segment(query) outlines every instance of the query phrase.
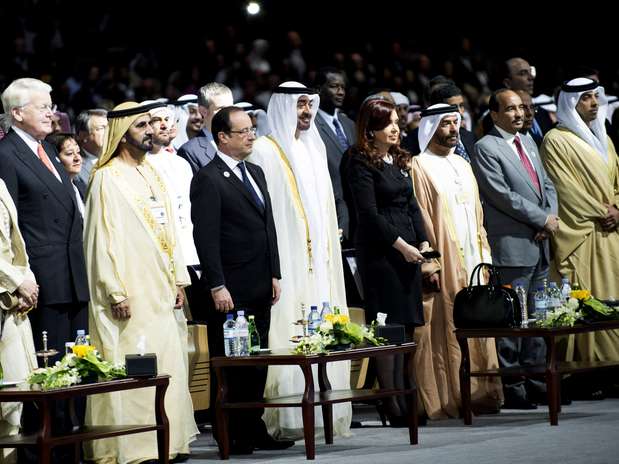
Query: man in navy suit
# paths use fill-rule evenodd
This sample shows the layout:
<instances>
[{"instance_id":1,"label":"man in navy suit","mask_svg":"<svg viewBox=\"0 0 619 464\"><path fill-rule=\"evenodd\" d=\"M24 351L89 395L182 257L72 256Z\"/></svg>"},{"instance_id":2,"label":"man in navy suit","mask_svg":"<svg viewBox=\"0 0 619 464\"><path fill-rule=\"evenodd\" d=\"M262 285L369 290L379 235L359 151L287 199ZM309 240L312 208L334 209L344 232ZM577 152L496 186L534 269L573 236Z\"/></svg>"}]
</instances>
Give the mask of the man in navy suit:
<instances>
[{"instance_id":1,"label":"man in navy suit","mask_svg":"<svg viewBox=\"0 0 619 464\"><path fill-rule=\"evenodd\" d=\"M82 239L83 225L72 184L57 156L56 149L43 139L52 132L52 121L53 111L49 85L36 79L22 78L12 82L1 95L4 111L11 117L11 130L0 142L0 175L6 184L18 211L19 227L23 235L32 270L40 288L37 307L29 313L36 349L42 349L41 331L47 331L48 348L56 349L62 356L65 342L75 338L77 329L88 329L87 305L89 297ZM24 432L28 433L37 428L38 422L35 409L26 403L24 410ZM69 412L60 403L52 413L55 418L54 428L69 428ZM20 456L19 462L36 461L34 456ZM59 455L54 454L59 462L65 462Z\"/></svg>"},{"instance_id":2,"label":"man in navy suit","mask_svg":"<svg viewBox=\"0 0 619 464\"><path fill-rule=\"evenodd\" d=\"M316 83L320 92L320 104L315 120L316 126L325 146L327 154L328 167L334 193L338 224L344 238L349 238L349 212L344 197L340 171L340 165L344 152L355 143L356 131L354 122L345 114L341 110L346 94L346 86L344 74L335 68L323 68L317 73Z\"/></svg>"},{"instance_id":3,"label":"man in navy suit","mask_svg":"<svg viewBox=\"0 0 619 464\"><path fill-rule=\"evenodd\" d=\"M177 154L189 162L194 175L211 161L217 152L216 142L211 131L211 124L214 116L220 109L234 104L231 90L226 86L216 82L212 82L200 88L198 96L198 108L203 117L203 127L200 133L195 137L191 139L180 147Z\"/></svg>"},{"instance_id":4,"label":"man in navy suit","mask_svg":"<svg viewBox=\"0 0 619 464\"><path fill-rule=\"evenodd\" d=\"M260 167L244 160L251 153L256 136L250 117L240 108L230 106L221 110L212 120L212 132L217 144L217 151L212 161L194 176L190 192L194 239L203 271L202 282L210 296L207 312L209 347L212 356L224 356L222 327L227 313L236 309L244 309L246 315L254 315L262 346L266 347L270 322L270 308L280 297L280 268L276 232L266 180ZM262 409L230 412L229 428L232 441L232 453L249 454L255 449L281 449L292 446L294 442L275 441L268 434L262 418ZM259 368L236 368L228 373L229 400L258 401L262 400L266 379L266 370ZM212 384L210 392L214 393L218 390Z\"/></svg>"}]
</instances>

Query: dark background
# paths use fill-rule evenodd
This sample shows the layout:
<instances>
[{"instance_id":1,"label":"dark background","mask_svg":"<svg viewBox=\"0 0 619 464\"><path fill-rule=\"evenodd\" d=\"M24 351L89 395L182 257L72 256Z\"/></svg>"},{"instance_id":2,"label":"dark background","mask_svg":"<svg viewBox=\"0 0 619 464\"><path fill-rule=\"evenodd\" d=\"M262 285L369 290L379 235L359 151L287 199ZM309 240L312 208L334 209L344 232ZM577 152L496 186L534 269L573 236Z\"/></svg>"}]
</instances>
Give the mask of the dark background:
<instances>
[{"instance_id":1,"label":"dark background","mask_svg":"<svg viewBox=\"0 0 619 464\"><path fill-rule=\"evenodd\" d=\"M505 13L475 2L454 4L409 2L380 2L362 5L358 2L316 1L309 2L262 0L262 14L256 17L247 17L244 1L160 2L31 0L1 4L3 57L0 69L0 88L5 88L14 78L27 76L40 78L52 84L54 101L71 114L92 105L109 106L127 99L127 89L136 100L160 97L177 98L218 77L243 92L243 99L251 101L260 90L267 91L279 82L289 79L301 80L311 85L314 71L321 66L335 64L345 68L350 75L361 67L368 76L353 92L351 104L356 103L354 92L361 94L382 87L401 91L414 90L423 106L424 79L440 74L449 74L461 86L470 78L457 69L459 56L468 56L476 68L486 73L489 80L486 87L476 84L480 93L499 87L498 70L506 58L520 55L537 68L536 93L551 93L563 80L577 76L589 68L597 70L608 94L619 94L619 68L615 50L614 25L583 11L564 19L555 18L552 13L530 13L538 5L527 4L528 11ZM255 38L265 38L270 44L266 57L272 68L268 76L256 76L246 69L245 60ZM291 30L298 31L307 70L301 77L292 72L285 59L291 48L287 33ZM97 88L97 98L91 99L89 87ZM75 86L79 87L84 95L75 96ZM477 101L469 101L474 109Z\"/></svg>"}]
</instances>

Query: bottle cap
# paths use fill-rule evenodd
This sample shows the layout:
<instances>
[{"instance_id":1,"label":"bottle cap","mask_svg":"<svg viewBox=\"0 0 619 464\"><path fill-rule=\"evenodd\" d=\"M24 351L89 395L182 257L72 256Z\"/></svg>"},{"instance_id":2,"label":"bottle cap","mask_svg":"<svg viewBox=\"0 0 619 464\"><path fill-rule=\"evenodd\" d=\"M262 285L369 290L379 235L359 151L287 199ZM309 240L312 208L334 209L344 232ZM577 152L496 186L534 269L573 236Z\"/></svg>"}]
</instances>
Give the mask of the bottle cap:
<instances>
[{"instance_id":1,"label":"bottle cap","mask_svg":"<svg viewBox=\"0 0 619 464\"><path fill-rule=\"evenodd\" d=\"M83 329L78 329L77 332L77 336L85 336L85 330Z\"/></svg>"},{"instance_id":2,"label":"bottle cap","mask_svg":"<svg viewBox=\"0 0 619 464\"><path fill-rule=\"evenodd\" d=\"M255 316L253 315L249 315L248 318L250 320L254 320L255 318Z\"/></svg>"},{"instance_id":3,"label":"bottle cap","mask_svg":"<svg viewBox=\"0 0 619 464\"><path fill-rule=\"evenodd\" d=\"M226 319L228 320L232 320L234 316L232 313L227 313L226 315Z\"/></svg>"},{"instance_id":4,"label":"bottle cap","mask_svg":"<svg viewBox=\"0 0 619 464\"><path fill-rule=\"evenodd\" d=\"M317 306L311 306L311 310L317 310Z\"/></svg>"},{"instance_id":5,"label":"bottle cap","mask_svg":"<svg viewBox=\"0 0 619 464\"><path fill-rule=\"evenodd\" d=\"M240 310L238 311L237 312L237 316L243 316L245 315L245 311L244 310Z\"/></svg>"}]
</instances>

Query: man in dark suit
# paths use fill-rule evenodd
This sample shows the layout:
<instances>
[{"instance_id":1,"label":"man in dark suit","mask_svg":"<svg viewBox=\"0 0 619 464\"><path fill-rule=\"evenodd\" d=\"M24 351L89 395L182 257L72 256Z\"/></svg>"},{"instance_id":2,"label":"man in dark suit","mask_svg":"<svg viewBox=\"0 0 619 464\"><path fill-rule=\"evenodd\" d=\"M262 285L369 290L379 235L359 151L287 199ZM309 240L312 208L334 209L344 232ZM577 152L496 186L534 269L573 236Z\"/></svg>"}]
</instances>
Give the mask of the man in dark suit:
<instances>
[{"instance_id":1,"label":"man in dark suit","mask_svg":"<svg viewBox=\"0 0 619 464\"><path fill-rule=\"evenodd\" d=\"M88 329L87 305L89 296L82 238L83 222L77 206L75 193L69 178L57 157L56 149L43 139L52 131L52 105L49 85L36 79L22 78L12 82L2 94L2 103L6 113L10 115L12 128L0 144L0 173L17 207L20 229L23 235L32 270L40 287L38 306L29 313L36 349L42 349L41 331L47 331L48 347L58 350L60 355L64 354L65 342L75 339L77 329ZM30 431L37 426L36 411L28 406L24 408L24 432ZM68 424L68 411L59 406L53 413L57 420L55 425L65 428ZM21 456L20 461L26 462L29 458Z\"/></svg>"},{"instance_id":2,"label":"man in dark suit","mask_svg":"<svg viewBox=\"0 0 619 464\"><path fill-rule=\"evenodd\" d=\"M29 313L37 349L41 348L41 331L47 330L48 347L63 351L65 342L74 339L77 329L87 329L87 303L89 299L82 239L83 224L78 209L72 184L62 165L58 160L56 149L44 140L51 131L51 87L39 80L26 78L14 81L2 94L2 103L7 113L11 115L12 129L0 143L0 175L5 182L18 210L19 226L24 238L31 266L40 287L39 303L37 308Z\"/></svg>"},{"instance_id":3,"label":"man in dark suit","mask_svg":"<svg viewBox=\"0 0 619 464\"><path fill-rule=\"evenodd\" d=\"M223 109L212 119L212 130L218 149L212 161L194 176L190 191L194 239L203 271L202 280L211 297L207 309L209 348L212 356L224 356L223 327L227 312L244 308L246 315L254 315L262 346L267 346L271 306L280 299L280 269L275 226L265 177L259 166L243 161L251 153L256 136L250 118L242 109L230 106ZM262 409L230 413L229 429L232 442L232 453L249 454L255 449L281 449L292 446L295 442L278 442L269 437L262 419ZM232 369L228 374L229 400L261 400L266 380L266 370L261 368ZM210 391L214 394L217 390L213 383Z\"/></svg>"},{"instance_id":4,"label":"man in dark suit","mask_svg":"<svg viewBox=\"0 0 619 464\"><path fill-rule=\"evenodd\" d=\"M456 105L462 117L464 117L465 109L463 92L455 85L447 82L446 84L438 85L434 87L430 94L430 105L441 103L452 105ZM455 148L455 153L461 156L469 162L474 154L474 145L476 141L474 134L465 128L461 123L459 131L459 138L458 143ZM420 151L418 139L418 127L407 135L402 141L402 147L414 155L418 155Z\"/></svg>"},{"instance_id":5,"label":"man in dark suit","mask_svg":"<svg viewBox=\"0 0 619 464\"><path fill-rule=\"evenodd\" d=\"M216 142L211 131L211 124L214 116L221 108L233 105L233 99L231 90L223 84L212 82L200 88L198 96L198 108L203 117L203 127L200 133L195 137L191 139L179 148L177 154L189 162L194 175L203 167L207 165L213 158L217 152Z\"/></svg>"},{"instance_id":6,"label":"man in dark suit","mask_svg":"<svg viewBox=\"0 0 619 464\"><path fill-rule=\"evenodd\" d=\"M320 106L315 118L315 122L319 133L326 147L328 167L334 193L338 223L339 228L344 238L349 238L349 212L344 197L340 172L340 166L343 154L349 147L355 143L356 131L354 122L344 114L341 110L346 94L346 86L344 74L335 68L322 68L317 72L316 84L320 92Z\"/></svg>"},{"instance_id":7,"label":"man in dark suit","mask_svg":"<svg viewBox=\"0 0 619 464\"><path fill-rule=\"evenodd\" d=\"M524 106L518 94L508 89L502 89L493 93L490 99L490 114L494 123L493 129L476 144L472 165L481 192L488 239L492 252L493 264L499 267L504 283L510 283L515 288L518 283L528 292L529 313L533 312L534 301L533 294L548 276L550 259L549 236L559 228L557 195L554 185L546 173L536 145L530 136L519 132L522 128L524 117ZM497 338L497 351L501 367L543 364L545 357L545 344L541 338ZM520 378L503 378L505 408L524 409L535 408L534 400L546 391L542 382L525 382Z\"/></svg>"}]
</instances>

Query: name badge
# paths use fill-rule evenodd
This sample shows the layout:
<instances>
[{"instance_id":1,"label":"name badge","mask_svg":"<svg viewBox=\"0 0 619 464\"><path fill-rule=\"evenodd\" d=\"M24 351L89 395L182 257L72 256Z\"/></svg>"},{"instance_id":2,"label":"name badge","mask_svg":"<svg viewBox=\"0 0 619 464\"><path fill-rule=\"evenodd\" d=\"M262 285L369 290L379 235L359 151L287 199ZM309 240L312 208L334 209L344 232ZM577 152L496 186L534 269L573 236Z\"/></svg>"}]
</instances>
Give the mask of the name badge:
<instances>
[{"instance_id":1,"label":"name badge","mask_svg":"<svg viewBox=\"0 0 619 464\"><path fill-rule=\"evenodd\" d=\"M163 205L156 205L151 207L151 213L155 219L155 221L159 224L164 225L162 224L167 224L168 221L166 211Z\"/></svg>"}]
</instances>

